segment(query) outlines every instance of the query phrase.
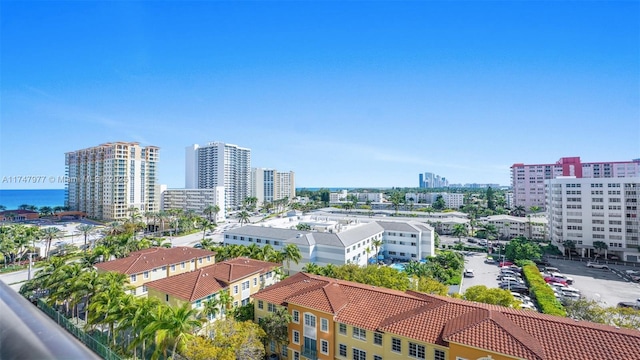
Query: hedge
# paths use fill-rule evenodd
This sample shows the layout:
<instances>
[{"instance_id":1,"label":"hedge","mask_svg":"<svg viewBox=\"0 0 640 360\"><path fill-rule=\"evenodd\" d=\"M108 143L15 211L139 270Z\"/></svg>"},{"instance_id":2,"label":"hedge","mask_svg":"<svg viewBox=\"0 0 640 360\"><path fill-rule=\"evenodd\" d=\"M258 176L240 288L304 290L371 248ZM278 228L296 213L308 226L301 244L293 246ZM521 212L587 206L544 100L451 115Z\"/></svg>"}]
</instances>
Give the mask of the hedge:
<instances>
[{"instance_id":1,"label":"hedge","mask_svg":"<svg viewBox=\"0 0 640 360\"><path fill-rule=\"evenodd\" d=\"M566 317L566 312L561 303L557 300L551 287L547 285L538 269L535 265L527 265L523 267L523 273L525 278L529 285L530 290L535 298L539 308L543 313L553 315Z\"/></svg>"}]
</instances>

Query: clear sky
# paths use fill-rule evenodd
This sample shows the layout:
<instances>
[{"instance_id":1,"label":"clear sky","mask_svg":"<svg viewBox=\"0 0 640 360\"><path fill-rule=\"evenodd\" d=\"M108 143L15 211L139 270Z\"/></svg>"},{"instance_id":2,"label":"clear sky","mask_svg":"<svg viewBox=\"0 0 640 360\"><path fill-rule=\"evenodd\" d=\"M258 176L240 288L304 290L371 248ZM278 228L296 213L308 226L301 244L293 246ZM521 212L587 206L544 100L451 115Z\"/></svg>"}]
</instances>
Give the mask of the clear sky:
<instances>
[{"instance_id":1,"label":"clear sky","mask_svg":"<svg viewBox=\"0 0 640 360\"><path fill-rule=\"evenodd\" d=\"M184 147L219 140L252 149L252 166L296 172L296 187L368 187L417 186L420 172L432 172L448 178L453 183L510 183L509 168L513 163L552 163L564 156L580 156L583 161L622 161L640 157L640 6L638 1L514 1L440 2L290 1L286 2L150 1L1 1L0 176L64 176L64 153L112 141L133 141L160 147L159 182L172 187L184 187ZM61 188L64 184L4 184L0 188Z\"/></svg>"}]
</instances>

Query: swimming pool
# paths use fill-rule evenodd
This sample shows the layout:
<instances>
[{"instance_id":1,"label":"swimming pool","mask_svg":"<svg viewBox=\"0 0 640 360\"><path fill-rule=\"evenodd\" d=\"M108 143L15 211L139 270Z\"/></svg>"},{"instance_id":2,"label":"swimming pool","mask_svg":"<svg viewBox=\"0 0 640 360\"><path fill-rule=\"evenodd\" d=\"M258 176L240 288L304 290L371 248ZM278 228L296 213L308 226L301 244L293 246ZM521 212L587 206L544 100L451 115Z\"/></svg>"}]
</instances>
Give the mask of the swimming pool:
<instances>
[{"instance_id":1,"label":"swimming pool","mask_svg":"<svg viewBox=\"0 0 640 360\"><path fill-rule=\"evenodd\" d=\"M388 265L392 268L399 271L403 271L405 268L405 264L403 263L394 263L390 265Z\"/></svg>"}]
</instances>

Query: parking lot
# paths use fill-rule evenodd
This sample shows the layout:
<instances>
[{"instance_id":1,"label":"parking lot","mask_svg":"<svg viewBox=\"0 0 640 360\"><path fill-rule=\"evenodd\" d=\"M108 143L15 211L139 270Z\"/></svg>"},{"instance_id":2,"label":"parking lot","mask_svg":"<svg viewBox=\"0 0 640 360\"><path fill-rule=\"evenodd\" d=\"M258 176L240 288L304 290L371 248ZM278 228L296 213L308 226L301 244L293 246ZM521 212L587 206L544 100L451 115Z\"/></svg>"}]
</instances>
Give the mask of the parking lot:
<instances>
[{"instance_id":1,"label":"parking lot","mask_svg":"<svg viewBox=\"0 0 640 360\"><path fill-rule=\"evenodd\" d=\"M550 259L550 263L564 274L574 279L573 287L579 289L585 298L599 301L604 306L615 306L620 302L633 301L640 297L640 284L627 281L617 274L628 269L624 267L612 265L610 270L586 268L586 262ZM471 286L482 285L489 287L498 287L497 276L500 270L496 264L485 264L486 254L465 253L465 268L472 268L475 274L474 278L464 278L461 288L462 293Z\"/></svg>"}]
</instances>

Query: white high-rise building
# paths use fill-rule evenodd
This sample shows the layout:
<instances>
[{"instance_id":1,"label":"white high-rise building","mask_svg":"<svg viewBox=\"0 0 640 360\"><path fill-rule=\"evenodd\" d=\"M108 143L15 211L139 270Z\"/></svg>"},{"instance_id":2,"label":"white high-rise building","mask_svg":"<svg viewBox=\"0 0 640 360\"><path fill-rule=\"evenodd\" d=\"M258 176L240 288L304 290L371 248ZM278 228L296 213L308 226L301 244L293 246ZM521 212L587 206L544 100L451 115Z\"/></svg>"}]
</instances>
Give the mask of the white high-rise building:
<instances>
[{"instance_id":1,"label":"white high-rise building","mask_svg":"<svg viewBox=\"0 0 640 360\"><path fill-rule=\"evenodd\" d=\"M548 229L552 242L560 248L564 250L565 241L572 240L575 244L577 252L582 256L592 257L599 253L593 246L595 241L603 241L608 248L599 255L614 255L626 261L635 262L640 261L639 244L640 214L638 208L640 201L640 177L596 178L578 178L573 176L545 180L547 205Z\"/></svg>"},{"instance_id":2,"label":"white high-rise building","mask_svg":"<svg viewBox=\"0 0 640 360\"><path fill-rule=\"evenodd\" d=\"M257 201L259 205L287 198L291 200L295 197L295 177L293 172L279 172L275 169L257 168L253 168L251 175L251 196L256 197Z\"/></svg>"},{"instance_id":3,"label":"white high-rise building","mask_svg":"<svg viewBox=\"0 0 640 360\"><path fill-rule=\"evenodd\" d=\"M219 186L225 186L225 207L230 208L237 208L250 195L251 157L251 150L234 145L220 142L213 142L202 146L196 144L186 148L185 187L189 189L213 189Z\"/></svg>"},{"instance_id":4,"label":"white high-rise building","mask_svg":"<svg viewBox=\"0 0 640 360\"><path fill-rule=\"evenodd\" d=\"M98 146L65 153L66 178L66 204L72 210L85 212L88 217L101 220L115 220L129 217L129 209L134 206L141 212L154 212L160 210L160 194L158 190L156 174L159 152L159 148L154 146L141 147L137 142L115 142L102 144Z\"/></svg>"}]
</instances>

